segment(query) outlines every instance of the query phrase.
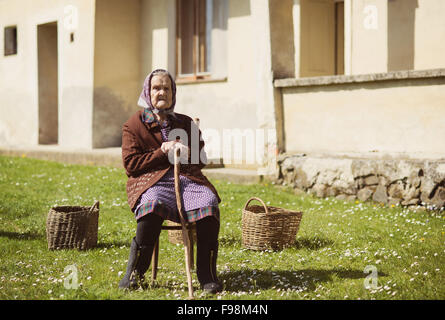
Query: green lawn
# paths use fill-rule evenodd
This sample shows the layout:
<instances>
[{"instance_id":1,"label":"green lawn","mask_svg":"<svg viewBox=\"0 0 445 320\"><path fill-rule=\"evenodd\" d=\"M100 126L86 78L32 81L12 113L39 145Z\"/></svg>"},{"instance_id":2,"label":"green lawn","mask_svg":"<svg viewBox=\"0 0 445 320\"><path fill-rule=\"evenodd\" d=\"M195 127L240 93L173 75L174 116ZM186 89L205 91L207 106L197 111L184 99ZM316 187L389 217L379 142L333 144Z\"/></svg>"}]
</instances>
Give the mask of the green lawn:
<instances>
[{"instance_id":1,"label":"green lawn","mask_svg":"<svg viewBox=\"0 0 445 320\"><path fill-rule=\"evenodd\" d=\"M225 290L217 296L204 296L193 273L196 297L202 299L445 299L445 217L442 211L410 210L398 207L384 207L376 203L346 202L332 198L318 199L308 195L297 195L291 190L265 183L256 185L240 185L219 181L212 181L222 196L220 250L218 265L219 278L224 282ZM128 293L118 289L117 285L126 267L130 241L135 233L136 223L127 205L125 189L126 177L122 169L64 164L32 159L0 156L0 299L187 299L186 279L182 246L170 244L165 230L161 235L160 266L157 283L153 288ZM261 252L244 249L241 244L241 218L243 205L252 196L258 196L270 205L303 211L304 215L294 246L277 252ZM48 212L53 205L92 205L96 199L100 201L99 233L98 248L86 251L68 250L52 251L47 250L45 223ZM70 266L77 269L79 288L69 288L72 284ZM364 288L368 283L375 284L369 288Z\"/></svg>"}]
</instances>

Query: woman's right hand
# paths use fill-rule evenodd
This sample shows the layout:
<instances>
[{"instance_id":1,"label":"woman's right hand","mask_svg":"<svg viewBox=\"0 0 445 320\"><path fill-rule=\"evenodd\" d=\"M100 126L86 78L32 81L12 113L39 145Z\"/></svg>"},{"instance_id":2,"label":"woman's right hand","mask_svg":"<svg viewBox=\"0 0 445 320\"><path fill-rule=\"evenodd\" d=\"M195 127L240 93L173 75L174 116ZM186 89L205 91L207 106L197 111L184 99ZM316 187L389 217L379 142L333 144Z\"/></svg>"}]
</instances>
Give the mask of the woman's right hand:
<instances>
[{"instance_id":1,"label":"woman's right hand","mask_svg":"<svg viewBox=\"0 0 445 320\"><path fill-rule=\"evenodd\" d=\"M187 163L188 161L189 152L189 148L185 145L179 140L180 141L171 141L165 142L161 145L161 149L163 152L168 154L169 159L170 163L174 163L174 152L176 148L180 148L180 154L179 161L182 163Z\"/></svg>"}]
</instances>

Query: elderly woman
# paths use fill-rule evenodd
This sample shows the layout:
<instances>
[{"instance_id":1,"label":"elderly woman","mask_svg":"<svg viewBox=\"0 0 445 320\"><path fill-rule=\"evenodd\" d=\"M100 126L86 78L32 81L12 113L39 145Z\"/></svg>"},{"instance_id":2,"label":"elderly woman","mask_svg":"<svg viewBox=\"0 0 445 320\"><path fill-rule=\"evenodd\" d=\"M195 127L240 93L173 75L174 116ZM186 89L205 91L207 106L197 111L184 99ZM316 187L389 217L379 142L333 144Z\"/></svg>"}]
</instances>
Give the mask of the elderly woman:
<instances>
[{"instance_id":1,"label":"elderly woman","mask_svg":"<svg viewBox=\"0 0 445 320\"><path fill-rule=\"evenodd\" d=\"M185 218L189 223L196 222L197 240L197 276L203 290L210 293L215 293L223 289L216 276L216 263L218 250L219 216L218 204L221 200L215 188L201 172L205 164L204 143L201 138L201 133L190 117L174 112L176 97L176 84L167 70L157 69L146 77L138 105L145 108L137 112L123 125L122 144L122 153L123 163L128 177L127 186L128 203L137 221L136 235L132 240L126 273L119 284L120 288L135 289L142 285L145 273L150 266L153 250L160 233L162 224L165 219L180 223L175 196L173 162L169 160L169 155L177 147L181 148L180 180ZM174 129L180 129L187 133L187 142L171 137ZM191 161L191 155L198 150L193 150L191 146L199 148L199 161ZM192 129L199 133L199 143L192 144Z\"/></svg>"}]
</instances>

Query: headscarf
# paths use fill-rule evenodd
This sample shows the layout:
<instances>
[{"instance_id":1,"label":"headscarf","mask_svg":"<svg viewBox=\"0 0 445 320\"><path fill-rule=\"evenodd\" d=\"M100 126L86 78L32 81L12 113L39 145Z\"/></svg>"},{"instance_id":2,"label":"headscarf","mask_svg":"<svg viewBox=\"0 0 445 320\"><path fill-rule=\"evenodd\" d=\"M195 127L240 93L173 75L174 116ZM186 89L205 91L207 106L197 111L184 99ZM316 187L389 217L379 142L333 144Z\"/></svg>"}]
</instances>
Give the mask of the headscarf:
<instances>
[{"instance_id":1,"label":"headscarf","mask_svg":"<svg viewBox=\"0 0 445 320\"><path fill-rule=\"evenodd\" d=\"M138 101L138 104L140 107L147 108L153 112L153 113L160 114L174 115L174 109L176 101L176 84L171 75L167 70L161 69L156 69L149 74L146 78L144 82L142 91ZM153 107L150 96L151 86L151 81L153 77L158 74L162 74L163 73L169 76L171 82L172 96L172 105L167 109L163 109L161 110Z\"/></svg>"}]
</instances>

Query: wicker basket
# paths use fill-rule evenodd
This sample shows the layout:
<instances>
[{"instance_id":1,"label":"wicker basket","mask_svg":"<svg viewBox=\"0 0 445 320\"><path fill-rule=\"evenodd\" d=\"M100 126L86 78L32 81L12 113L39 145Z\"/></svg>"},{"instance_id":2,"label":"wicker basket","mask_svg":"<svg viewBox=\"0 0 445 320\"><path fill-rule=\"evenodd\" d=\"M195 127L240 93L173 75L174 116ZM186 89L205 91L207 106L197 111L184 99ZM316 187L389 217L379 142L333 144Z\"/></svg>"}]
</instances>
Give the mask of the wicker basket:
<instances>
[{"instance_id":1,"label":"wicker basket","mask_svg":"<svg viewBox=\"0 0 445 320\"><path fill-rule=\"evenodd\" d=\"M271 206L267 207L261 199L252 196L245 204L242 214L242 245L246 248L256 250L265 250L269 249L276 250L280 250L286 247L291 246L295 243L295 239L302 217L302 212L297 212ZM263 206L255 205L248 206L252 200L258 200Z\"/></svg>"},{"instance_id":2,"label":"wicker basket","mask_svg":"<svg viewBox=\"0 0 445 320\"><path fill-rule=\"evenodd\" d=\"M183 244L182 234L182 230L168 230L168 238L170 243L175 244ZM196 231L196 227L193 225L190 227L192 228L193 242L196 243L197 239ZM167 220L167 224L168 226L172 226L181 227L181 223L176 223L169 220Z\"/></svg>"},{"instance_id":3,"label":"wicker basket","mask_svg":"<svg viewBox=\"0 0 445 320\"><path fill-rule=\"evenodd\" d=\"M99 201L96 201L92 207L72 206L57 206L50 209L47 217L46 226L48 249L52 250L57 249L77 249L84 250L92 248L97 245L98 231Z\"/></svg>"}]
</instances>

